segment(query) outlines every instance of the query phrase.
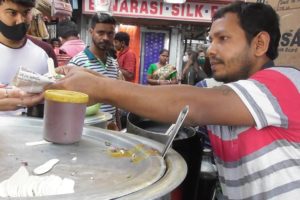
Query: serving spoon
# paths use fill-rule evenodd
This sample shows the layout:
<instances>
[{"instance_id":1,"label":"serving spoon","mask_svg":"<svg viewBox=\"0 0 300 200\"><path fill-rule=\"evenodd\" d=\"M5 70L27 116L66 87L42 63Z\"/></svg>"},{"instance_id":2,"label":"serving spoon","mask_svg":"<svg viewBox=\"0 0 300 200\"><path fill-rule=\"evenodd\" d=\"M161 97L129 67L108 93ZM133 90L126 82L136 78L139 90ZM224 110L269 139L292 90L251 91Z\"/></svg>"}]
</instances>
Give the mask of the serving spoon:
<instances>
[{"instance_id":1,"label":"serving spoon","mask_svg":"<svg viewBox=\"0 0 300 200\"><path fill-rule=\"evenodd\" d=\"M162 157L164 158L167 152L171 146L172 143L179 130L183 123L189 111L189 107L187 104L181 111L176 121L176 123L171 125L169 129L167 130L166 135L169 135L169 137L165 146L162 152Z\"/></svg>"}]
</instances>

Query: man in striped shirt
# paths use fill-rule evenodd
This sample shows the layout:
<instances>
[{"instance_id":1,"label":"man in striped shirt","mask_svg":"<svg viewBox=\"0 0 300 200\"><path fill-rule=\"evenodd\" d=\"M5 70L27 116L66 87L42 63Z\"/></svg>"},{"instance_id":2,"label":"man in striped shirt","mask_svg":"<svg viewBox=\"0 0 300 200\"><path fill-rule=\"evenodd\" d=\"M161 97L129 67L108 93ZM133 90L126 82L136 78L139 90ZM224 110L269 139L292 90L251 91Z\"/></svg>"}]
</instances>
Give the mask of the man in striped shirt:
<instances>
[{"instance_id":1,"label":"man in striped shirt","mask_svg":"<svg viewBox=\"0 0 300 200\"><path fill-rule=\"evenodd\" d=\"M117 79L118 77L118 64L116 60L108 54L110 49L113 45L113 38L114 40L116 22L114 18L107 14L102 13L100 14L96 14L92 17L91 26L89 30L91 37L92 41L91 46L86 47L85 49L75 56L70 60L69 64L79 66L90 69L110 78ZM111 129L115 129L117 128L115 124L116 118L115 116L116 112L116 107L112 106L113 105L102 103L100 110L103 112L107 112L113 114L113 121L107 126Z\"/></svg>"},{"instance_id":2,"label":"man in striped shirt","mask_svg":"<svg viewBox=\"0 0 300 200\"><path fill-rule=\"evenodd\" d=\"M214 152L220 182L225 199L278 199L287 200L299 198L300 190L300 94L300 70L293 67L274 67L272 60L278 56L277 50L280 38L279 21L277 14L270 6L260 3L249 3L237 1L218 10L214 16L209 35L211 42L207 52L209 57L214 78L225 83L221 87L203 88L185 85L178 85L154 87L142 86L95 76L88 72L66 68L58 69L61 73L65 69L66 78L51 87L58 88L65 88L85 92L92 96L94 101L103 101L113 104L144 117L165 122L174 123L179 112L185 105L189 105L190 111L185 121L186 125L208 125L209 135ZM83 85L84 80L98 85L94 88ZM99 90L99 95L94 94L95 89Z\"/></svg>"}]
</instances>

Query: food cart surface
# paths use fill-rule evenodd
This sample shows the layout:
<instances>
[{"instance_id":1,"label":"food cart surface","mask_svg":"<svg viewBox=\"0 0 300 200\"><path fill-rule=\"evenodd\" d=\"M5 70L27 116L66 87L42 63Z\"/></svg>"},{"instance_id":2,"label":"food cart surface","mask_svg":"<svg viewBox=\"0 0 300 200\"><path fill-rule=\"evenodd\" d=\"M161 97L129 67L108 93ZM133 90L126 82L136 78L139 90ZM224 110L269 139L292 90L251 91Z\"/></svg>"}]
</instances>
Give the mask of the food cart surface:
<instances>
[{"instance_id":1,"label":"food cart surface","mask_svg":"<svg viewBox=\"0 0 300 200\"><path fill-rule=\"evenodd\" d=\"M163 145L154 141L134 135L130 134L114 132L103 129L85 126L83 136L80 142L69 145L61 145L50 143L45 143L32 145L34 142L43 140L43 121L40 119L36 119L21 117L0 117L0 133L1 137L0 154L1 165L0 168L0 182L12 176L22 165L26 165L27 170L33 175L32 171L39 166L51 159L59 159L59 162L48 172L40 176L56 175L62 178L67 178L75 180L74 193L70 194L51 196L51 199L113 199L117 198L124 199L153 199L161 197L176 188L183 180L186 174L186 164L180 155L173 150L169 152L164 160L159 153L163 147ZM48 196L34 198L37 199L46 199L50 197Z\"/></svg>"}]
</instances>

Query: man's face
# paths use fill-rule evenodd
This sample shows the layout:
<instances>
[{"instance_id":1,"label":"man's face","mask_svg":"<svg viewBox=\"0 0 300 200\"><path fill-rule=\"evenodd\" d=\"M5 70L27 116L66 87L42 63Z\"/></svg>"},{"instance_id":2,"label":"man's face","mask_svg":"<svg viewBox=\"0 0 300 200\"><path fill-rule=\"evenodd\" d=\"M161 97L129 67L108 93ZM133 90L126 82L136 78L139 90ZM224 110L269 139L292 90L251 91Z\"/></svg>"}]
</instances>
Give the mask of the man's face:
<instances>
[{"instance_id":1,"label":"man's face","mask_svg":"<svg viewBox=\"0 0 300 200\"><path fill-rule=\"evenodd\" d=\"M16 25L21 23L25 23L29 25L32 19L32 17L31 13L32 7L27 7L17 4L14 3L8 0L7 0L1 3L0 6L0 20L5 24L9 26L11 26Z\"/></svg>"},{"instance_id":2,"label":"man's face","mask_svg":"<svg viewBox=\"0 0 300 200\"><path fill-rule=\"evenodd\" d=\"M122 44L125 42L121 42L117 40L114 40L113 44L114 42L114 46L117 51L121 51L123 49L124 45Z\"/></svg>"},{"instance_id":3,"label":"man's face","mask_svg":"<svg viewBox=\"0 0 300 200\"><path fill-rule=\"evenodd\" d=\"M59 48L60 46L60 45L59 41L53 41L52 43L52 47L55 48Z\"/></svg>"},{"instance_id":4,"label":"man's face","mask_svg":"<svg viewBox=\"0 0 300 200\"><path fill-rule=\"evenodd\" d=\"M207 52L210 60L213 76L217 81L221 81L226 83L242 79L247 79L251 74L251 72L255 58L253 52L252 46L247 43L246 36L244 30L240 27L238 18L236 14L231 13L227 13L223 18L218 19L213 22L209 35L211 40L211 44Z\"/></svg>"},{"instance_id":5,"label":"man's face","mask_svg":"<svg viewBox=\"0 0 300 200\"><path fill-rule=\"evenodd\" d=\"M99 49L100 50L104 50L104 51L108 50L112 47L113 43L113 39L115 34L115 25L102 23L97 23L95 27L90 29L91 36L92 38L92 42L94 43L95 47Z\"/></svg>"}]
</instances>

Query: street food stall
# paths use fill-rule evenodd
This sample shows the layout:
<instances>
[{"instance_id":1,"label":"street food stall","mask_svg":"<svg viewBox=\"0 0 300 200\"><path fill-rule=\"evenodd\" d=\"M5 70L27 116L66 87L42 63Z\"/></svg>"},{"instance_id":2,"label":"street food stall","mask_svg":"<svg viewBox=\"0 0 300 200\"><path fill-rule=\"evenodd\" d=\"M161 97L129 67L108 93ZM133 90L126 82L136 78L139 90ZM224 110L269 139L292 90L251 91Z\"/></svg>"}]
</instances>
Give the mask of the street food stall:
<instances>
[{"instance_id":1,"label":"street food stall","mask_svg":"<svg viewBox=\"0 0 300 200\"><path fill-rule=\"evenodd\" d=\"M53 187L53 183L47 182L50 178L39 184L39 189L30 188L31 182L27 180L20 181L24 186L13 181L16 177L12 175L21 167L25 167L29 175L28 177L57 176L65 179L72 180L74 184L73 191L65 194L56 195L52 193L51 199L158 199L167 195L179 185L185 177L187 172L187 166L183 159L178 153L171 149L164 159L160 153L163 148L162 144L149 139L126 133L122 134L98 128L88 126L84 126L82 139L77 143L65 145L51 143L43 141L43 119L24 117L6 117L0 117L1 123L0 125L1 133L0 159L2 164L0 168L0 195L4 192L20 197L24 190L32 194L41 194L34 199L49 199L49 196L43 196ZM43 174L37 175L34 174L36 168L41 165L52 159L57 159L55 165ZM3 190L4 180L8 180ZM12 186L17 184L17 189Z\"/></svg>"}]
</instances>

